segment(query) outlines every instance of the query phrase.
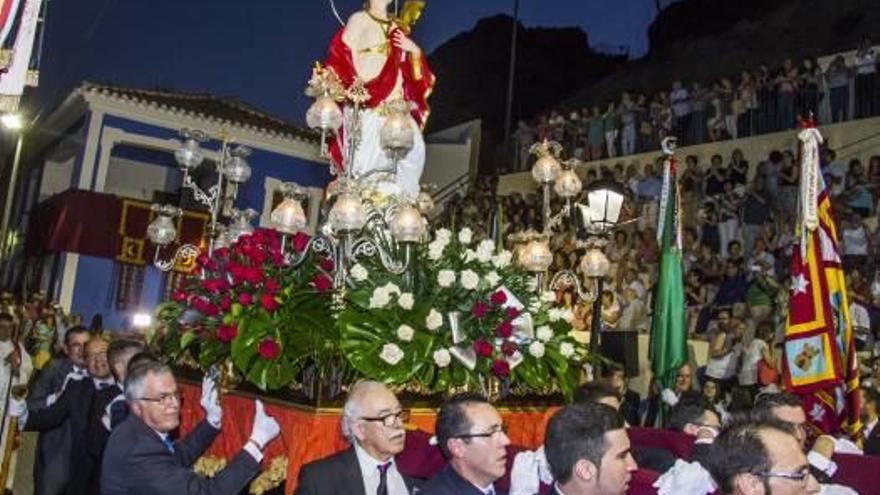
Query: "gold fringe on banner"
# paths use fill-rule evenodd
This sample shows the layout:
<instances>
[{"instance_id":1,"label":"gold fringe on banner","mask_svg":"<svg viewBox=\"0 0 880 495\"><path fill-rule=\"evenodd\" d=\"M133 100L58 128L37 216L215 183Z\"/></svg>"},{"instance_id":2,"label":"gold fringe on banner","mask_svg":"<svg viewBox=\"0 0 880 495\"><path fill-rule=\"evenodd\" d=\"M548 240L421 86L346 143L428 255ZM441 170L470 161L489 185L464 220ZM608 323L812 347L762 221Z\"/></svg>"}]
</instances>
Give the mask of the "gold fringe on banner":
<instances>
[{"instance_id":1,"label":"gold fringe on banner","mask_svg":"<svg viewBox=\"0 0 880 495\"><path fill-rule=\"evenodd\" d=\"M10 65L12 61L13 49L0 49L0 68L7 69Z\"/></svg>"},{"instance_id":2,"label":"gold fringe on banner","mask_svg":"<svg viewBox=\"0 0 880 495\"><path fill-rule=\"evenodd\" d=\"M40 74L39 70L32 69L27 72L25 81L25 85L29 87L37 87L39 84L39 80Z\"/></svg>"},{"instance_id":3,"label":"gold fringe on banner","mask_svg":"<svg viewBox=\"0 0 880 495\"><path fill-rule=\"evenodd\" d=\"M0 113L14 113L18 112L21 95L0 95Z\"/></svg>"}]
</instances>

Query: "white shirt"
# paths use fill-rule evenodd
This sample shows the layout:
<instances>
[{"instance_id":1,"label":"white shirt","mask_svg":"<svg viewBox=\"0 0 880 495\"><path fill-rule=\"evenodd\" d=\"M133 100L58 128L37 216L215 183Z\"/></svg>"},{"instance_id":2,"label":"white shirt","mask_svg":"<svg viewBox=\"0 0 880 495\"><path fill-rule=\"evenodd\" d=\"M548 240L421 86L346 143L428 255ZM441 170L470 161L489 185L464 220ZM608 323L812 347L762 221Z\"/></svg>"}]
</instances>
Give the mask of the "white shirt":
<instances>
[{"instance_id":1,"label":"white shirt","mask_svg":"<svg viewBox=\"0 0 880 495\"><path fill-rule=\"evenodd\" d=\"M355 450L358 460L366 494L376 494L380 481L380 477L379 466L386 463L374 458L355 442ZM386 474L387 478L387 491L388 495L408 495L408 490L402 476L398 470L393 457L389 461L391 464L388 469Z\"/></svg>"},{"instance_id":2,"label":"white shirt","mask_svg":"<svg viewBox=\"0 0 880 495\"><path fill-rule=\"evenodd\" d=\"M871 434L878 423L878 422L877 418L873 421L865 424L863 434L864 438L868 438Z\"/></svg>"},{"instance_id":3,"label":"white shirt","mask_svg":"<svg viewBox=\"0 0 880 495\"><path fill-rule=\"evenodd\" d=\"M866 308L860 304L854 301L850 301L849 312L851 323L854 328L870 329L871 327L870 315Z\"/></svg>"},{"instance_id":4,"label":"white shirt","mask_svg":"<svg viewBox=\"0 0 880 495\"><path fill-rule=\"evenodd\" d=\"M739 383L743 386L751 386L757 383L758 364L763 357L762 355L763 351L767 346L766 342L755 337L751 342L746 350L741 363L741 367L738 376Z\"/></svg>"}]
</instances>

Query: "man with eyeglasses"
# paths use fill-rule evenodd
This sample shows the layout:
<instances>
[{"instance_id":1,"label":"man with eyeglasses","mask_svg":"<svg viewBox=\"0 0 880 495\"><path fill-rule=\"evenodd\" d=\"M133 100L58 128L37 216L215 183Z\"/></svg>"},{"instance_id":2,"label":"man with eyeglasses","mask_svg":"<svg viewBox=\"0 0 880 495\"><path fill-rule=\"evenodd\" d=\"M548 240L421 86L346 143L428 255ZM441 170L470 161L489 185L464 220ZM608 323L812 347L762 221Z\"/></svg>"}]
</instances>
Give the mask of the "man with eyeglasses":
<instances>
[{"instance_id":1,"label":"man with eyeglasses","mask_svg":"<svg viewBox=\"0 0 880 495\"><path fill-rule=\"evenodd\" d=\"M443 404L438 413L435 428L438 446L448 463L441 471L432 477L420 493L426 495L495 495L494 483L506 473L506 447L511 443L505 432L502 419L496 409L481 395L465 393L456 395Z\"/></svg>"},{"instance_id":2,"label":"man with eyeglasses","mask_svg":"<svg viewBox=\"0 0 880 495\"><path fill-rule=\"evenodd\" d=\"M95 462L85 449L88 437L89 415L93 399L98 392L114 384L107 363L106 353L108 342L100 336L94 336L86 343L83 354L88 374L87 378L71 379L61 393L58 399L48 407L29 411L24 400L11 400L9 407L9 415L20 418L20 425L24 430L45 432L52 430L65 423L70 424L70 439L72 448L68 451L70 471L63 493L74 494L82 494L89 493L89 485L97 487L97 479L93 479Z\"/></svg>"},{"instance_id":3,"label":"man with eyeglasses","mask_svg":"<svg viewBox=\"0 0 880 495\"><path fill-rule=\"evenodd\" d=\"M124 389L130 412L127 418L113 430L107 443L101 469L101 494L106 495L235 495L241 492L247 484L259 471L264 449L280 432L278 423L265 413L262 403L256 400L252 432L244 447L226 466L211 479L203 478L192 471L193 464L204 453L220 432L222 412L218 399L218 393L212 379L208 377L203 381L200 404L205 411L205 419L192 430L187 437L175 443L169 434L179 427L180 419L180 397L175 377L169 367L160 361L142 362L128 371Z\"/></svg>"},{"instance_id":4,"label":"man with eyeglasses","mask_svg":"<svg viewBox=\"0 0 880 495\"><path fill-rule=\"evenodd\" d=\"M630 443L622 416L610 406L593 402L583 402L564 407L553 415L547 426L544 447L549 467L554 479L554 495L622 495L626 493L632 474L639 468L631 454Z\"/></svg>"},{"instance_id":5,"label":"man with eyeglasses","mask_svg":"<svg viewBox=\"0 0 880 495\"><path fill-rule=\"evenodd\" d=\"M305 465L300 471L295 495L405 495L416 492L419 482L398 472L394 457L404 450L405 432L404 425L408 418L408 412L402 409L398 399L385 385L379 382L365 380L355 384L349 392L343 411L341 422L342 432L351 445L349 449Z\"/></svg>"},{"instance_id":6,"label":"man with eyeglasses","mask_svg":"<svg viewBox=\"0 0 880 495\"><path fill-rule=\"evenodd\" d=\"M705 465L719 486L721 493L728 495L802 495L820 493L820 486L810 472L810 467L790 424L778 421L764 423L746 422L732 424L721 431L705 461Z\"/></svg>"}]
</instances>

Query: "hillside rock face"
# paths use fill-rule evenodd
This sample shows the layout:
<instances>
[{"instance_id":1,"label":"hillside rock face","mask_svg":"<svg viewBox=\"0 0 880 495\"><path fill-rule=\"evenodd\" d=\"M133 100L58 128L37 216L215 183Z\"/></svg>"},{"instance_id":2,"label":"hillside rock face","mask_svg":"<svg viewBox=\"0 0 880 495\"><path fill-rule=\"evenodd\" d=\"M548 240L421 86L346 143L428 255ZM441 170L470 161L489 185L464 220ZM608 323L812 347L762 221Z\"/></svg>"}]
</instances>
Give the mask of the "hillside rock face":
<instances>
[{"instance_id":1,"label":"hillside rock face","mask_svg":"<svg viewBox=\"0 0 880 495\"><path fill-rule=\"evenodd\" d=\"M458 35L437 48L428 58L437 77L437 84L430 102L433 110L428 132L442 129L475 118L482 118L487 129L493 131L503 131L509 72L512 18L505 14L480 20L473 30ZM514 115L532 115L563 99L625 63L623 57L600 54L590 49L587 34L579 28L526 28L519 24Z\"/></svg>"}]
</instances>

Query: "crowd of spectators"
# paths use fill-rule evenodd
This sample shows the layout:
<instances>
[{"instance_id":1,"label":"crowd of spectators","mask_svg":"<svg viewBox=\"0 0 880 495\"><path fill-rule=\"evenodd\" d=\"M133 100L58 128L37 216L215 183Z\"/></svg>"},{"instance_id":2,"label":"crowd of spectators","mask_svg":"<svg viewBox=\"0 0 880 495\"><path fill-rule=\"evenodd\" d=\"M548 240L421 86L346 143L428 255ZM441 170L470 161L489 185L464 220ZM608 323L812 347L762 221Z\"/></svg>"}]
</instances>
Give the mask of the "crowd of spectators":
<instances>
[{"instance_id":1,"label":"crowd of spectators","mask_svg":"<svg viewBox=\"0 0 880 495\"><path fill-rule=\"evenodd\" d=\"M839 54L823 69L813 57L797 63L789 59L775 70L763 65L754 70L711 81L675 81L669 90L650 94L627 90L616 101L598 102L579 108L556 108L529 121L521 119L514 133L514 153L512 171L528 170L530 145L547 138L563 144L568 156L587 161L623 156L656 150L664 137L674 134L682 144L698 144L792 129L798 120L812 115L821 123L833 123L880 115L880 82L877 75L877 55L869 39L864 39L851 62Z\"/></svg>"}]
</instances>

